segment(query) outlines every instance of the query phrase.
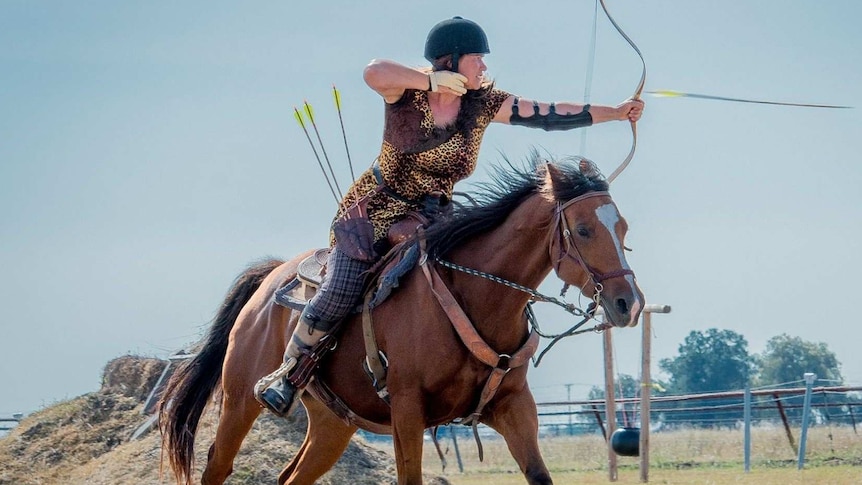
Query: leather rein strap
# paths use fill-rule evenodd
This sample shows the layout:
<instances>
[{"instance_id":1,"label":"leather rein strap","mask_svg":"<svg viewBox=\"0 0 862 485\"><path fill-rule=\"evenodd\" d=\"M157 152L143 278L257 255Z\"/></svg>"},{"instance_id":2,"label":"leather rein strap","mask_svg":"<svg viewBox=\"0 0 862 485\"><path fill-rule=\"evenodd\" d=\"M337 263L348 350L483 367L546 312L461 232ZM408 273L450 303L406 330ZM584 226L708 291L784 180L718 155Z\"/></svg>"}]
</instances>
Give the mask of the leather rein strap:
<instances>
[{"instance_id":1,"label":"leather rein strap","mask_svg":"<svg viewBox=\"0 0 862 485\"><path fill-rule=\"evenodd\" d=\"M477 442L480 462L483 460L483 449L478 437L477 425L484 407L493 399L502 383L503 379L510 370L525 365L538 349L540 336L534 328L530 333L525 343L512 355L498 353L481 337L475 327L443 281L434 267L424 260L421 266L432 292L442 307L460 338L469 351L480 361L492 368L491 372L483 388L476 408L461 424L472 425Z\"/></svg>"}]
</instances>

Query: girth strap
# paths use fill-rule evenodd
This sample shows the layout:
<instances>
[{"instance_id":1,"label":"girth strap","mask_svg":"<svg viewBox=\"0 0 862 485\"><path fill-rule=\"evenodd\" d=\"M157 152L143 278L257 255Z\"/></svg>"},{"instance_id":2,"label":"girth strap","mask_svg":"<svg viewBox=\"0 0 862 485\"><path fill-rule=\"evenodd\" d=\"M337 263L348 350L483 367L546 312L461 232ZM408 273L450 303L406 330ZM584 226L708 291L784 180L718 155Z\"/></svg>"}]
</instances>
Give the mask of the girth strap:
<instances>
[{"instance_id":1,"label":"girth strap","mask_svg":"<svg viewBox=\"0 0 862 485\"><path fill-rule=\"evenodd\" d=\"M525 343L513 355L500 354L493 350L479 334L475 327L440 277L438 272L423 258L422 268L431 289L467 349L479 360L493 368L482 390L477 407L461 424L472 425L477 442L480 462L483 460L483 450L478 435L477 425L484 407L493 399L502 383L503 379L510 370L521 366L527 363L537 350L540 337L534 328L530 333Z\"/></svg>"}]
</instances>

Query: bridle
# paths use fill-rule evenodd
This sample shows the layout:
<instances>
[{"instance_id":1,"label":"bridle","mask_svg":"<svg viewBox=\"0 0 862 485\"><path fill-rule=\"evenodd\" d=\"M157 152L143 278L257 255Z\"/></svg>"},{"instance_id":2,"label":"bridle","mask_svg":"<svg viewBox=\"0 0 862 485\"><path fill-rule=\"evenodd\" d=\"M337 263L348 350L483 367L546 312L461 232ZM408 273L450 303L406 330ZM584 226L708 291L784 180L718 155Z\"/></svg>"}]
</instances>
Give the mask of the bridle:
<instances>
[{"instance_id":1,"label":"bridle","mask_svg":"<svg viewBox=\"0 0 862 485\"><path fill-rule=\"evenodd\" d=\"M594 285L594 292L591 303L585 310L573 304L541 293L536 290L489 273L460 265L438 258L434 261L441 266L475 276L483 278L530 295L531 302L545 302L555 304L576 317L583 317L580 321L564 332L554 335L542 333L530 305L525 308L530 325L539 335L552 341L533 363L537 366L543 355L558 341L562 338L592 331L600 332L612 325L605 323L601 323L588 329L579 329L592 318L601 300L602 282L615 277L634 275L632 270L622 269L601 273L584 261L572 234L564 211L571 205L593 197L602 196L611 197L606 190L584 194L565 202L558 202L555 209L554 221L550 225L550 231L548 237L548 251L557 277L562 279L559 272L560 263L567 257L577 262L584 270ZM554 240L558 241L559 257L554 256ZM565 283L559 296L564 296L569 284Z\"/></svg>"},{"instance_id":2,"label":"bridle","mask_svg":"<svg viewBox=\"0 0 862 485\"><path fill-rule=\"evenodd\" d=\"M623 268L603 273L587 263L580 252L565 214L565 210L570 206L581 201L594 197L610 197L609 193L605 191L587 193L563 203L558 201L555 211L555 219L550 228L549 243L549 252L555 273L562 279L560 273L560 265L563 260L568 257L580 265L594 286L594 300L598 303L603 288L601 282L614 278L630 275L635 276L631 269ZM556 257L554 254L554 242L556 238L558 249ZM563 294L566 289L564 285Z\"/></svg>"}]
</instances>

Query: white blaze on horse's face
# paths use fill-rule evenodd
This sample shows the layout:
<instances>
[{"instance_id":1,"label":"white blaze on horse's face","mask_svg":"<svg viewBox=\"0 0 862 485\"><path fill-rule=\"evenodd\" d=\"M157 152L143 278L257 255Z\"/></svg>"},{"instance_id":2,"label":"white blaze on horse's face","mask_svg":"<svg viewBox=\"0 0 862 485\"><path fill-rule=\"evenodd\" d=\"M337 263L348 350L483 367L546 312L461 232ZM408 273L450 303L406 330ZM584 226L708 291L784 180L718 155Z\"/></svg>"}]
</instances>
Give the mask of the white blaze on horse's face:
<instances>
[{"instance_id":1,"label":"white blaze on horse's face","mask_svg":"<svg viewBox=\"0 0 862 485\"><path fill-rule=\"evenodd\" d=\"M617 235L616 226L620 221L620 216L616 206L613 204L604 204L595 210L597 218L608 231L616 249L621 269L631 270L625 257L622 243ZM641 302L636 298L630 311L631 319L626 326L630 327L637 325L637 319L641 309ZM639 293L632 273L624 276L631 288L633 295L638 295Z\"/></svg>"}]
</instances>

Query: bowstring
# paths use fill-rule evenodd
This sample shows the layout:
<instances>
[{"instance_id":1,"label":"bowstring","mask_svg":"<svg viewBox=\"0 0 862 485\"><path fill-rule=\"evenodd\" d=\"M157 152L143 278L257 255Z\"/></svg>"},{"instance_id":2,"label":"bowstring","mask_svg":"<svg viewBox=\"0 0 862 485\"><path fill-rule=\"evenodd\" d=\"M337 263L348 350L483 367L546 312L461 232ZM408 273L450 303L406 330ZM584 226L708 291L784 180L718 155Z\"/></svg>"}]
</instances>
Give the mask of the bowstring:
<instances>
[{"instance_id":1,"label":"bowstring","mask_svg":"<svg viewBox=\"0 0 862 485\"><path fill-rule=\"evenodd\" d=\"M591 99L591 90L595 61L597 33L597 23L599 3L595 0L591 39L587 68L585 76L583 102L584 105L589 104ZM581 130L580 151L580 155L586 157L587 127L585 127Z\"/></svg>"}]
</instances>

